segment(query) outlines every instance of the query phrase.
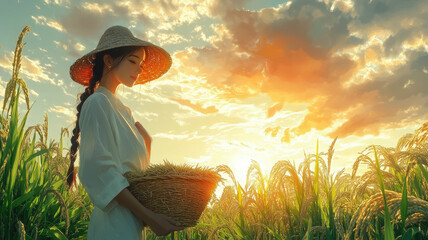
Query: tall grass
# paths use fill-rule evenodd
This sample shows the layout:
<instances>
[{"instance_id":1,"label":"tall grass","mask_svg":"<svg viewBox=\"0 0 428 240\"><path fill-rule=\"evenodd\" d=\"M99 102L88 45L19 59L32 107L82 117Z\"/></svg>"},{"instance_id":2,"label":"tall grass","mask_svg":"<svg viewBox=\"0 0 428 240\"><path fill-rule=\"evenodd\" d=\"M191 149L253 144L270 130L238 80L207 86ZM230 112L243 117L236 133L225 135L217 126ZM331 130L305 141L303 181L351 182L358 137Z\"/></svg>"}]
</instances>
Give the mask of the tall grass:
<instances>
[{"instance_id":1,"label":"tall grass","mask_svg":"<svg viewBox=\"0 0 428 240\"><path fill-rule=\"evenodd\" d=\"M384 216L385 236L385 240L391 240L395 239L391 221L391 217L388 209L385 191L384 183L380 168L379 161L376 150L375 146L373 146L374 155L376 160L376 165L377 175L379 180L380 188L382 192L384 205Z\"/></svg>"},{"instance_id":2,"label":"tall grass","mask_svg":"<svg viewBox=\"0 0 428 240\"><path fill-rule=\"evenodd\" d=\"M426 194L428 187L427 168L428 150L428 142L419 139L428 139L425 134L420 135L420 129L412 137L406 136L399 140L396 148L387 148L380 146L369 146L356 158L352 173L345 173L344 169L332 174L331 165L333 158L335 138L326 153L319 153L318 142L314 154L305 155L304 161L297 166L289 160L281 160L276 163L268 176L262 176L257 162L253 161L247 173L247 181L244 189L235 179L233 173L227 166L220 166L219 170L229 176L233 184L225 189L222 196L212 207L204 212L202 220L206 227L205 231L215 231L213 238L226 239L426 239L428 228L428 205ZM360 165L367 165L369 169L360 176L356 173ZM222 228L216 228L220 221ZM427 129L428 123L421 127ZM311 170L311 163L315 167ZM416 140L414 136L420 136Z\"/></svg>"},{"instance_id":3,"label":"tall grass","mask_svg":"<svg viewBox=\"0 0 428 240\"><path fill-rule=\"evenodd\" d=\"M0 156L0 197L2 201L0 209L0 239L84 239L87 229L89 214L91 210L89 198L84 194L81 187L76 192L68 192L64 179L66 170L64 166L69 159L63 156L62 137L69 132L63 129L61 133L61 141L58 149L58 143L51 141L49 145L47 141L48 123L47 114L43 125L31 126L25 130L25 123L31 109L29 105L28 90L23 79L19 77L19 72L23 46L22 41L24 36L30 29L27 25L22 31L18 39L13 64L13 72L11 80L7 83L2 114L2 138ZM24 117L20 119L18 112L19 99L21 87L23 88L26 97L27 107ZM10 101L7 110L6 108L9 97ZM40 140L36 142L36 133Z\"/></svg>"},{"instance_id":4,"label":"tall grass","mask_svg":"<svg viewBox=\"0 0 428 240\"><path fill-rule=\"evenodd\" d=\"M197 226L162 237L157 237L149 229L147 239L330 239L428 239L428 121L412 134L408 134L399 139L395 148L379 146L369 146L357 156L350 174L342 170L333 173L331 166L334 159L334 146L337 139L333 140L327 152L320 152L318 140L313 154L305 154L303 161L297 165L291 160L281 160L275 163L268 175L263 172L258 162L253 160L248 170L245 185L236 181L233 171L226 165L218 166L217 171L227 176L232 182L232 186L225 186L221 197L212 199L208 208L204 212ZM14 58L12 76L6 87L0 130L0 200L0 239L85 239L88 225L88 219L94 208L80 183L75 191L69 191L65 180L69 158L69 152L64 156L63 138L69 135L68 129L61 129L60 142L48 141L48 116L46 115L43 123L26 128L25 123L31 109L26 84L19 74L24 35L30 30L26 26L19 36ZM21 89L25 95L27 110L21 119L18 113L19 97ZM367 169L361 176L357 174L360 165L365 165Z\"/></svg>"}]
</instances>

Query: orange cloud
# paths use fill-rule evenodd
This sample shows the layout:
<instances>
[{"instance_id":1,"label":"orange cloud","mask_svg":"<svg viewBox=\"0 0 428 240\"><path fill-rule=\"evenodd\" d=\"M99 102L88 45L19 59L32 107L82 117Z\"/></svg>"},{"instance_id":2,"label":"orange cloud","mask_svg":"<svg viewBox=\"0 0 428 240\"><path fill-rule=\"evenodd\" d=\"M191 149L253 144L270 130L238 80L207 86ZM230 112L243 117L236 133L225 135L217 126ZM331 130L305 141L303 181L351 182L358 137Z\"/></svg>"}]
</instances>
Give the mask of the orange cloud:
<instances>
[{"instance_id":1,"label":"orange cloud","mask_svg":"<svg viewBox=\"0 0 428 240\"><path fill-rule=\"evenodd\" d=\"M195 104L190 101L190 100L175 98L169 98L174 101L175 101L184 106L190 107L192 109L198 112L205 114L215 113L219 111L218 110L215 106L210 106L205 108L198 104Z\"/></svg>"},{"instance_id":2,"label":"orange cloud","mask_svg":"<svg viewBox=\"0 0 428 240\"><path fill-rule=\"evenodd\" d=\"M269 118L275 115L276 112L280 111L283 107L284 103L282 102L280 103L278 103L269 108L267 114L267 118Z\"/></svg>"},{"instance_id":3,"label":"orange cloud","mask_svg":"<svg viewBox=\"0 0 428 240\"><path fill-rule=\"evenodd\" d=\"M427 95L426 71L423 64L428 58L422 47L407 50L402 46L406 35L388 24L388 18L395 18L391 15L383 15L383 18L372 32L358 29L368 26L368 22L361 24L362 15L374 16L374 12L366 11L369 6L359 3L352 9L330 11L329 2L309 1L295 1L290 4L258 11L238 10L233 4L220 15L222 22L217 38L211 41L212 45L175 54L181 63L180 71L202 77L207 80L208 87L214 87L223 90L221 97L228 99L242 99L266 93L274 102L287 103L308 103L308 113L297 127L290 129L285 126L281 126L284 130L283 140L288 143L292 137L304 134L313 129L322 130L329 129L329 135L343 137L353 135L378 134L381 128L399 127L402 122L399 114L415 104L419 105L413 113L411 120L421 118L427 108ZM397 37L385 42L377 41L375 46L371 42L377 33L397 32ZM387 53L403 60L398 64L388 64ZM267 109L267 117L273 117L281 105L275 105ZM275 135L279 132L278 125L266 129L266 134ZM410 13L395 7L389 6L402 17ZM418 102L411 102L408 98L420 94L426 97L418 98ZM392 52L387 46L394 46L396 51ZM349 29L363 34L352 34ZM351 49L354 54L343 54ZM405 32L411 32L406 24ZM358 77L366 78L359 82Z\"/></svg>"}]
</instances>

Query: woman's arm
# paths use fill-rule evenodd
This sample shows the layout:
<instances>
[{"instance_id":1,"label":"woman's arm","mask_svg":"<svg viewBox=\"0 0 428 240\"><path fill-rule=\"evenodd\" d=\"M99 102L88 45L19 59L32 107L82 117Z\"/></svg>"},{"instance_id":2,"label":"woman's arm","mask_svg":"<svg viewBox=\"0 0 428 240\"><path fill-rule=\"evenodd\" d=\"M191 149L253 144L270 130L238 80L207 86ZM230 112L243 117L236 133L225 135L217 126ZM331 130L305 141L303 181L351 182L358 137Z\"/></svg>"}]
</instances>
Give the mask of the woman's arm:
<instances>
[{"instance_id":1,"label":"woman's arm","mask_svg":"<svg viewBox=\"0 0 428 240\"><path fill-rule=\"evenodd\" d=\"M179 227L179 223L171 219L167 216L163 214L158 214L153 212L149 209L143 206L132 194L127 188L123 189L114 199L120 204L131 211L139 220L147 224L156 235L161 236L165 236L174 231L178 231L184 229L183 227Z\"/></svg>"}]
</instances>

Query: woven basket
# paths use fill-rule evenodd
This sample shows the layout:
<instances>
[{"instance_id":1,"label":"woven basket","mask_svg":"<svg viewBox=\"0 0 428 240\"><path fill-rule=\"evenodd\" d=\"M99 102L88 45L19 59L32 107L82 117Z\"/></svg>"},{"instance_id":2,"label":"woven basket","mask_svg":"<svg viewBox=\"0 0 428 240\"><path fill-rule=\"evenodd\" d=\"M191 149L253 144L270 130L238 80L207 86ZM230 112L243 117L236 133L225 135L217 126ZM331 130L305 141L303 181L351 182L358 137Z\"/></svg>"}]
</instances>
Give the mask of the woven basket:
<instances>
[{"instance_id":1,"label":"woven basket","mask_svg":"<svg viewBox=\"0 0 428 240\"><path fill-rule=\"evenodd\" d=\"M153 175L153 170L150 177L145 171L137 172L128 172L124 174L130 184L128 188L133 195L146 207L154 212L164 214L177 221L184 227L191 227L196 225L202 213L206 207L221 178L218 173L210 170L203 170L195 168L181 167L174 168L174 172L162 171L162 168L171 169L171 164L164 166L158 165L154 167L158 169L159 175ZM152 165L148 167L153 169Z\"/></svg>"}]
</instances>

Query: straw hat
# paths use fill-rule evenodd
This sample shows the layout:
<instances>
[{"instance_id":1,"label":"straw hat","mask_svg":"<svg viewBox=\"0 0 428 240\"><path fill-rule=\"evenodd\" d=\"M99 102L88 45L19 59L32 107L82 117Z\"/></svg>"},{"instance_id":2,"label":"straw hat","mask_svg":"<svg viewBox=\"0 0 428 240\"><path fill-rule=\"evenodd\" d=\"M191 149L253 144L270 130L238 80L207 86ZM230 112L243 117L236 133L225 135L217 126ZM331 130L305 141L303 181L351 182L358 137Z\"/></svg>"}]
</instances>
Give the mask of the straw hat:
<instances>
[{"instance_id":1,"label":"straw hat","mask_svg":"<svg viewBox=\"0 0 428 240\"><path fill-rule=\"evenodd\" d=\"M70 77L76 82L85 86L89 86L89 81L93 74L92 70L94 63L96 53L106 50L126 46L145 46L146 58L142 64L143 70L133 85L142 84L157 79L167 72L171 66L172 62L170 55L164 49L149 42L136 38L128 28L121 26L113 26L108 28L101 37L96 48L82 57L76 60L70 67Z\"/></svg>"}]
</instances>

